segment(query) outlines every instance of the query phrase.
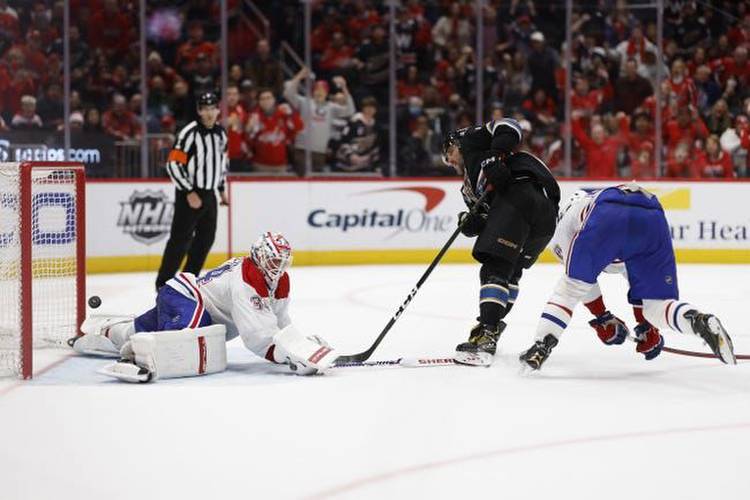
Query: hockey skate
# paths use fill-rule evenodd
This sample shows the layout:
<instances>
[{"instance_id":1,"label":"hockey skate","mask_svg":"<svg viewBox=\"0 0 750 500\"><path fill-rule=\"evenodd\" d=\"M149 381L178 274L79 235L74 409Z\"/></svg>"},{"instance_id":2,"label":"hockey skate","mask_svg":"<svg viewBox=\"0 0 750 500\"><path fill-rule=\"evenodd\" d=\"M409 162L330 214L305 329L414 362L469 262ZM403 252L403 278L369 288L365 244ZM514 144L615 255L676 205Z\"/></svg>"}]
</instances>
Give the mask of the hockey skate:
<instances>
[{"instance_id":1,"label":"hockey skate","mask_svg":"<svg viewBox=\"0 0 750 500\"><path fill-rule=\"evenodd\" d=\"M534 345L525 352L520 355L519 359L521 362L523 367L534 371L539 370L551 353L552 349L557 345L558 341L552 334L548 334L541 340L536 341Z\"/></svg>"},{"instance_id":2,"label":"hockey skate","mask_svg":"<svg viewBox=\"0 0 750 500\"><path fill-rule=\"evenodd\" d=\"M478 324L471 330L469 340L458 345L455 352L454 359L457 363L474 366L491 366L497 349L497 343L502 333L507 326L504 322L500 321L497 327L493 328L487 325Z\"/></svg>"},{"instance_id":3,"label":"hockey skate","mask_svg":"<svg viewBox=\"0 0 750 500\"><path fill-rule=\"evenodd\" d=\"M730 337L717 317L713 315L701 313L695 310L691 310L684 313L684 317L690 321L693 331L703 339L717 357L723 362L727 364L736 364L736 358L733 349L733 345Z\"/></svg>"}]
</instances>

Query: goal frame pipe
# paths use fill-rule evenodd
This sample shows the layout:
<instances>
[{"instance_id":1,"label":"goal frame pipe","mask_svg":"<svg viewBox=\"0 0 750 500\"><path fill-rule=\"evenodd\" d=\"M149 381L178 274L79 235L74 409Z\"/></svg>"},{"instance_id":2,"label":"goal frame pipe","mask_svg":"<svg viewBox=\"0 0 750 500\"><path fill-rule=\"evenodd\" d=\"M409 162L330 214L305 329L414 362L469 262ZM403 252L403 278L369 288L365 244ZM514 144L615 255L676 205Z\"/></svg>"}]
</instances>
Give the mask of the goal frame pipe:
<instances>
[{"instance_id":1,"label":"goal frame pipe","mask_svg":"<svg viewBox=\"0 0 750 500\"><path fill-rule=\"evenodd\" d=\"M20 275L21 320L20 356L22 365L21 376L25 381L33 377L33 209L32 172L35 168L52 170L56 168L72 170L74 175L76 204L76 302L77 306L76 317L76 333L80 334L79 328L85 317L86 298L85 203L85 168L83 164L72 162L21 162L19 166L19 235L21 264Z\"/></svg>"}]
</instances>

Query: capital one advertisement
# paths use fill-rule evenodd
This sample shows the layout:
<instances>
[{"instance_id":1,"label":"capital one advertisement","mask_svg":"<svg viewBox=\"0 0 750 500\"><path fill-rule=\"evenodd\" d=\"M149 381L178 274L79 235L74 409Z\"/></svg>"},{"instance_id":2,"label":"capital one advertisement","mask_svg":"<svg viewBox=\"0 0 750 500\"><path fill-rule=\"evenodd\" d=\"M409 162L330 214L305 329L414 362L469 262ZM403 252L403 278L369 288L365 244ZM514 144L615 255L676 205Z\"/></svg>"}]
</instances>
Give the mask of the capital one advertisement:
<instances>
[{"instance_id":1,"label":"capital one advertisement","mask_svg":"<svg viewBox=\"0 0 750 500\"><path fill-rule=\"evenodd\" d=\"M458 212L465 209L459 191L460 183L453 181L435 181L277 182L236 182L231 184L232 214L232 251L237 252L249 246L260 232L270 230L283 232L296 249L311 251L334 250L399 250L440 248L447 238L456 228ZM461 237L455 242L455 248L470 248L471 240Z\"/></svg>"},{"instance_id":2,"label":"capital one advertisement","mask_svg":"<svg viewBox=\"0 0 750 500\"><path fill-rule=\"evenodd\" d=\"M261 232L270 230L285 233L300 257L298 263L327 263L428 261L455 230L458 212L465 210L458 180L317 180L273 181L242 178L229 182L231 207L219 207L217 235L208 264L213 266L231 254L245 254ZM128 182L95 181L87 183L87 250L91 271L144 270L157 268L168 237L174 211L174 186L168 181ZM700 262L750 262L750 182L650 182L642 185L660 198L670 225L678 260ZM563 199L579 188L600 188L611 184L605 182L563 181L561 187ZM474 240L460 236L452 247L467 259Z\"/></svg>"}]
</instances>

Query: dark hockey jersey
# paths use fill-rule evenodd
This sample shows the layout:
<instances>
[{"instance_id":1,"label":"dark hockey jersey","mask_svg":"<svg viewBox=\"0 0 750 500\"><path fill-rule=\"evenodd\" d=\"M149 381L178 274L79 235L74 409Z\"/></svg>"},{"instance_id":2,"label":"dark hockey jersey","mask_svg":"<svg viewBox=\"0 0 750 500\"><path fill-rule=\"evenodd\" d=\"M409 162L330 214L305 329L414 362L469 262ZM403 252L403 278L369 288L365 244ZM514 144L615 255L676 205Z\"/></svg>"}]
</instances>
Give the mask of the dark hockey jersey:
<instances>
[{"instance_id":1,"label":"dark hockey jersey","mask_svg":"<svg viewBox=\"0 0 750 500\"><path fill-rule=\"evenodd\" d=\"M496 163L499 168L507 168L510 172L511 183L530 180L540 186L550 200L557 205L560 200L560 191L556 180L543 161L526 151L512 152L522 140L522 133L519 123L511 119L503 119L478 126L465 128L458 131L459 146L464 160L464 185L461 191L468 206L472 206L484 193L487 188L487 181L483 170ZM494 186L501 191L504 186Z\"/></svg>"}]
</instances>

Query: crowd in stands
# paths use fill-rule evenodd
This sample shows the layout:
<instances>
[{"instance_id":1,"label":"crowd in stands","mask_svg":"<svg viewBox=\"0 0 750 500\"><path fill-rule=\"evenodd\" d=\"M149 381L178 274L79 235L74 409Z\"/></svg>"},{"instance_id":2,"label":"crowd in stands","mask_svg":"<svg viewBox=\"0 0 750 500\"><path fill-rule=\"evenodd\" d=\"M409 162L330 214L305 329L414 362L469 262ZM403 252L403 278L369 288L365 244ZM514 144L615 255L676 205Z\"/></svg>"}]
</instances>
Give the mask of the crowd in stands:
<instances>
[{"instance_id":1,"label":"crowd in stands","mask_svg":"<svg viewBox=\"0 0 750 500\"><path fill-rule=\"evenodd\" d=\"M481 95L483 120L516 117L525 131L524 147L546 161L557 175L565 173L565 135L572 134L572 175L594 177L740 177L750 175L747 165L750 146L750 0L665 0L662 59L658 57L655 9L630 1L576 1L571 21L572 45L566 48L565 1L485 0L482 13L481 60L477 57L477 3L469 0L399 0L394 19L390 19L388 2L376 0L312 0L311 69L283 63L278 45L285 40L303 54L299 29L303 4L295 0L256 3L271 21L269 38L252 27L243 11L245 1L229 0L227 117L231 171L305 175L308 160L313 172L387 173L390 84L390 22L394 23L396 54L396 160L398 176L452 175L440 160L440 142L445 131L476 124L476 101ZM136 141L143 137L138 8L136 0L70 0L71 112L66 120L74 130L107 134L119 141ZM219 3L208 0L149 0L147 10L147 134L173 134L195 116L195 94L220 88ZM63 0L0 0L0 129L61 129L65 123L62 88ZM566 124L565 90L570 79L571 122ZM662 129L656 131L657 107Z\"/></svg>"}]
</instances>

